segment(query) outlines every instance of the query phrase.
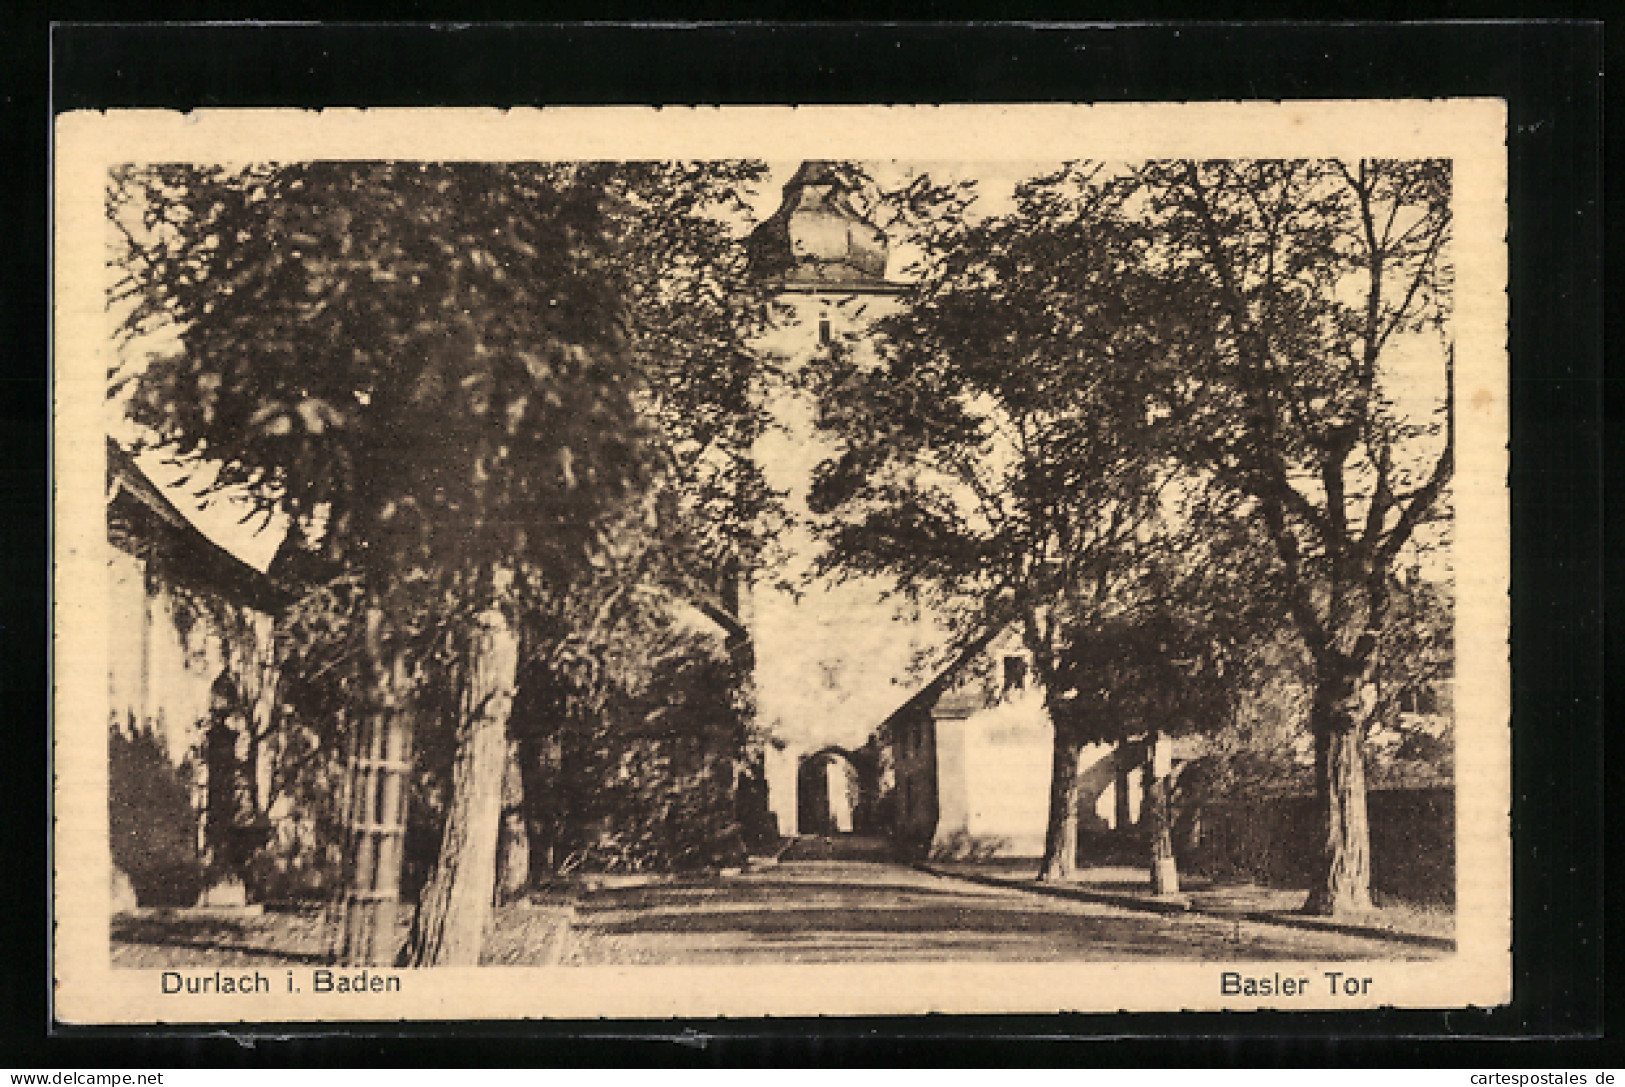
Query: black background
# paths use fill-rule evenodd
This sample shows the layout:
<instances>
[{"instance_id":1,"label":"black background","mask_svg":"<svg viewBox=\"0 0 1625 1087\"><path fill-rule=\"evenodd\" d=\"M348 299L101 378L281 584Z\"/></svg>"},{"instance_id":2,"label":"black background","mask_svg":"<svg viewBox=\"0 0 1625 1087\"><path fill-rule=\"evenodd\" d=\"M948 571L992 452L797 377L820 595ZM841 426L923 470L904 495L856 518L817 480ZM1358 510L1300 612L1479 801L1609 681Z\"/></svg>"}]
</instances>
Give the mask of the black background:
<instances>
[{"instance_id":1,"label":"black background","mask_svg":"<svg viewBox=\"0 0 1625 1087\"><path fill-rule=\"evenodd\" d=\"M0 703L7 740L5 810L7 967L0 983L0 1067L44 1069L113 1066L756 1064L1242 1065L1620 1067L1619 1049L1603 1038L1603 789L1619 775L1603 765L1603 566L1602 25L1593 23L1023 25L911 24L685 25L174 25L47 22L47 13L7 8L0 34L5 120L0 154L5 256L0 261L0 488L5 604L0 640ZM1509 101L1512 403L1515 913L1515 1000L1494 1011L1228 1014L618 1024L521 1024L266 1028L249 1047L216 1031L90 1030L52 1026L49 1017L47 387L49 129L53 112L108 107L1099 101L1496 96ZM1132 16L1192 15L1189 5L1149 4ZM343 4L294 12L303 19L343 14ZM89 4L79 19L110 20L121 13ZM399 12L420 20L442 14L408 2ZM1279 6L1253 5L1254 19L1286 14ZM1477 13L1458 3L1435 9L1450 17ZM193 18L246 14L198 6ZM1621 660L1617 626L1606 659ZM1024 15L1011 5L984 14Z\"/></svg>"}]
</instances>

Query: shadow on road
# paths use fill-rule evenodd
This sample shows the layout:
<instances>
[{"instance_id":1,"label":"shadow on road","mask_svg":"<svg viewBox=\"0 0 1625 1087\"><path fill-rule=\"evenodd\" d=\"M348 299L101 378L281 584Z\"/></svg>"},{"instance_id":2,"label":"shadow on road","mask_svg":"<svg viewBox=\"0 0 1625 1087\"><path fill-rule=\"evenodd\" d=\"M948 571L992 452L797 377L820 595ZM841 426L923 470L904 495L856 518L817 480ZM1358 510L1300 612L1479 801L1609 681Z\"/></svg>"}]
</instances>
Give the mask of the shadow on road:
<instances>
[{"instance_id":1,"label":"shadow on road","mask_svg":"<svg viewBox=\"0 0 1625 1087\"><path fill-rule=\"evenodd\" d=\"M1016 889L973 885L887 864L856 862L785 862L778 867L725 880L697 881L589 893L578 903L570 961L587 964L783 961L857 962L960 959L1012 961L1178 959L1200 961L1393 959L1431 956L1417 949L1326 932L1302 932L1212 917L1151 915L1093 903L1044 898Z\"/></svg>"}]
</instances>

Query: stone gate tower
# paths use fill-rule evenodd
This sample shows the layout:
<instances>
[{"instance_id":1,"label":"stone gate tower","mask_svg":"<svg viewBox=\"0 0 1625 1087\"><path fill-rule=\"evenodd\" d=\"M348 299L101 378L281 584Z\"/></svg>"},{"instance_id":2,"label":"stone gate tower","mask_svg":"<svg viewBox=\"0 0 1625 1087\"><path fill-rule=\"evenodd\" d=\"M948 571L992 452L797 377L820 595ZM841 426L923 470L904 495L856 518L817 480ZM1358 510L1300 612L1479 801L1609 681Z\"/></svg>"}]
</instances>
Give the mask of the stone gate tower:
<instances>
[{"instance_id":1,"label":"stone gate tower","mask_svg":"<svg viewBox=\"0 0 1625 1087\"><path fill-rule=\"evenodd\" d=\"M872 791L879 766L860 749L911 691L908 667L929 625L901 602L885 599L886 583L867 578L836 583L812 574L819 543L807 525L807 498L813 470L834 448L817 431L812 396L801 392L782 394L771 407L776 426L759 441L755 452L770 485L785 492L791 514L798 520L787 541L788 562L755 572L742 601L742 616L754 641L759 719L774 739L766 754L768 800L782 834L792 835L826 828L801 826L810 791L838 792L833 774L861 780ZM867 332L873 321L890 311L902 286L887 279L888 239L858 210L856 184L844 168L831 162L805 161L784 188L782 205L752 236L760 270L774 280L787 313L761 345L794 372L827 364L837 344L861 358L870 353Z\"/></svg>"}]
</instances>

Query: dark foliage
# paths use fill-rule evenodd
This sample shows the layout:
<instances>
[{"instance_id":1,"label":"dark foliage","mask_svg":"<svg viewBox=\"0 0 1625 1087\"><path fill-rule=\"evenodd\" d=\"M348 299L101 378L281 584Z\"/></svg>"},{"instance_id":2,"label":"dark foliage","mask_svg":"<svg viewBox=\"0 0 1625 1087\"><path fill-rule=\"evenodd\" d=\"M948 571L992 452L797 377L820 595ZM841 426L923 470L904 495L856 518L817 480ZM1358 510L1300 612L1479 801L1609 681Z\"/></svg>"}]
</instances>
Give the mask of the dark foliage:
<instances>
[{"instance_id":1,"label":"dark foliage","mask_svg":"<svg viewBox=\"0 0 1625 1087\"><path fill-rule=\"evenodd\" d=\"M1157 729L1171 734L1220 728L1231 720L1239 693L1234 682L1227 682L1225 651L1228 632L1214 631L1175 613L1163 611L1067 628L1055 673L1065 692L1074 692L1071 709L1094 742L1118 743Z\"/></svg>"},{"instance_id":2,"label":"dark foliage","mask_svg":"<svg viewBox=\"0 0 1625 1087\"><path fill-rule=\"evenodd\" d=\"M591 692L576 714L597 737L594 757L635 756L655 793L679 780L732 778L708 767L742 758L738 735L720 742L697 717L655 740L609 722L606 696L639 662L614 662L610 645L629 636L622 613L661 611L645 597L713 604L721 575L753 560L776 527L776 502L749 458L768 372L747 345L769 314L765 285L751 273L740 237L738 187L763 172L755 163L333 163L223 169L159 165L126 168L114 174L108 216L125 234L118 297L132 346L154 331L174 333L180 347L116 378L133 383L132 416L181 458L220 468L206 489L247 486L263 511L289 514L295 533L278 566L303 594L281 624L272 797L292 801L300 826L261 857L264 880L291 887L324 885L341 838L345 752L371 701L361 620L372 599L387 598L392 637L408 648L416 755L409 810L408 890L423 879L449 805L458 693L465 670L457 631L491 599L499 566L516 580L506 597L526 635L526 654ZM726 699L739 685L706 676L704 690ZM713 813L650 817L687 828ZM687 845L638 846L637 856L677 854ZM591 806L599 791L582 787L568 806ZM661 811L683 807L668 798L636 802ZM663 844L690 833L660 830Z\"/></svg>"},{"instance_id":3,"label":"dark foliage","mask_svg":"<svg viewBox=\"0 0 1625 1087\"><path fill-rule=\"evenodd\" d=\"M191 906L204 885L204 869L198 849L199 821L193 806L188 763L173 764L161 737L151 727L142 727L132 718L121 726L115 722L109 727L109 830L113 864L128 875L141 906Z\"/></svg>"},{"instance_id":4,"label":"dark foliage","mask_svg":"<svg viewBox=\"0 0 1625 1087\"><path fill-rule=\"evenodd\" d=\"M639 476L641 460L622 300L605 268L610 242L602 191L549 166L464 163L316 163L228 170L160 165L118 174L109 215L127 230L125 295L135 303L124 325L133 333L172 324L182 350L151 360L138 377L131 413L183 457L206 458L221 465L212 487L246 486L264 510L279 509L302 523L321 521L326 553L379 587L413 577L438 579L524 558L544 570L581 554L591 541L593 509Z\"/></svg>"},{"instance_id":5,"label":"dark foliage","mask_svg":"<svg viewBox=\"0 0 1625 1087\"><path fill-rule=\"evenodd\" d=\"M1175 840L1181 862L1192 874L1228 882L1251 882L1265 886L1300 889L1311 886L1316 876L1316 854L1304 830L1315 822L1315 799L1307 792L1276 792L1209 801L1182 808ZM1451 905L1455 899L1454 793L1446 787L1371 790L1368 796L1371 837L1371 890L1387 899L1419 904Z\"/></svg>"},{"instance_id":6,"label":"dark foliage","mask_svg":"<svg viewBox=\"0 0 1625 1087\"><path fill-rule=\"evenodd\" d=\"M648 871L740 864L744 854L744 825L739 800L741 782L750 769L748 752L752 745L747 674L736 661L696 643L686 643L681 650L653 663L646 681L593 699L575 689L552 701L552 714L546 714L547 697L533 694L525 710L543 715L530 727L552 728L530 781L541 785L531 817L544 823L557 870ZM532 681L545 690L544 675Z\"/></svg>"}]
</instances>

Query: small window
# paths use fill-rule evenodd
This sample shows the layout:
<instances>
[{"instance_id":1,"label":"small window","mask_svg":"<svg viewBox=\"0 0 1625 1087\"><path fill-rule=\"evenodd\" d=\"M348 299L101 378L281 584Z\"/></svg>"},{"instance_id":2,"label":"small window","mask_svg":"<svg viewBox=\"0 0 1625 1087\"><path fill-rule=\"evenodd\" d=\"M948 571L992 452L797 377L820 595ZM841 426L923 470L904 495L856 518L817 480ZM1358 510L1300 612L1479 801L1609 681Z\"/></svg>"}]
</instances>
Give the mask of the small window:
<instances>
[{"instance_id":1,"label":"small window","mask_svg":"<svg viewBox=\"0 0 1625 1087\"><path fill-rule=\"evenodd\" d=\"M841 682L841 662L832 660L819 661L819 667L823 675L824 688L831 690L839 689Z\"/></svg>"},{"instance_id":2,"label":"small window","mask_svg":"<svg viewBox=\"0 0 1625 1087\"><path fill-rule=\"evenodd\" d=\"M1003 690L1006 692L1025 689L1027 678L1027 662L1022 656L1004 656L1003 663Z\"/></svg>"},{"instance_id":3,"label":"small window","mask_svg":"<svg viewBox=\"0 0 1625 1087\"><path fill-rule=\"evenodd\" d=\"M822 346L828 346L832 340L831 322L827 319L820 319L818 325L818 330L819 344Z\"/></svg>"}]
</instances>

